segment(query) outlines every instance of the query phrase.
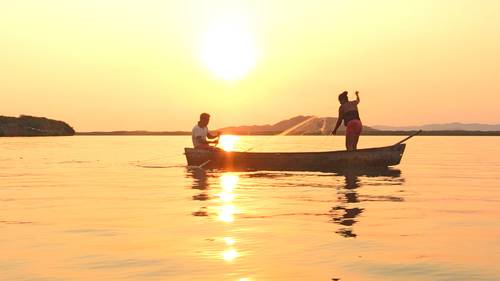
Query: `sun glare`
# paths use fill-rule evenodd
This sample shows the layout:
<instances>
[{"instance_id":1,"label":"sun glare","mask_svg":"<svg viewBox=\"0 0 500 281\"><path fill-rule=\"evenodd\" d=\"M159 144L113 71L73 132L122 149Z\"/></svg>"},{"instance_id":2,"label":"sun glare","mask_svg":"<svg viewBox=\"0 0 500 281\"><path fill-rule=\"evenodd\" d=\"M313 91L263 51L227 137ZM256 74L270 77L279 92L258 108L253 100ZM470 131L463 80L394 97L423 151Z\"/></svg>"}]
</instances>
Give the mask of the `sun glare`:
<instances>
[{"instance_id":1,"label":"sun glare","mask_svg":"<svg viewBox=\"0 0 500 281\"><path fill-rule=\"evenodd\" d=\"M223 150L228 151L233 151L237 142L239 138L238 136L226 135L222 135L219 140L219 145Z\"/></svg>"},{"instance_id":2,"label":"sun glare","mask_svg":"<svg viewBox=\"0 0 500 281\"><path fill-rule=\"evenodd\" d=\"M236 22L227 21L223 23L219 23L210 27L203 36L201 46L201 52L200 57L205 66L218 78L228 81L234 81L244 78L251 69L255 66L257 58L257 53L254 40L249 30L243 25Z\"/></svg>"}]
</instances>

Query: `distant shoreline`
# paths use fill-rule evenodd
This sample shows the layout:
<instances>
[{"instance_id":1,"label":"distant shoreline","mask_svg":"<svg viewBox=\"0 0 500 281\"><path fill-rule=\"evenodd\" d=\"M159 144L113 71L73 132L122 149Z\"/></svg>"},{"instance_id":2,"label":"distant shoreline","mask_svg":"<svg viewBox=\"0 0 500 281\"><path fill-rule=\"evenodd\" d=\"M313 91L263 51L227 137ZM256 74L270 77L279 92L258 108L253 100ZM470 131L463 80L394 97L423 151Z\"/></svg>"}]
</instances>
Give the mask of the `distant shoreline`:
<instances>
[{"instance_id":1,"label":"distant shoreline","mask_svg":"<svg viewBox=\"0 0 500 281\"><path fill-rule=\"evenodd\" d=\"M191 131L157 131L137 130L131 131L125 130L77 132L68 124L62 121L40 117L26 115L22 115L18 117L0 116L0 137L29 137L52 136L69 136L73 135L86 136L187 136L191 135ZM283 120L271 125L250 125L220 128L217 130L227 135L252 136L269 136L284 134L288 136L321 136L325 133L331 132L337 123L337 118L333 117L325 117L307 116L299 115L286 120ZM472 123L468 124L456 123L449 123L445 124L433 124L420 126L420 128L400 127L392 127L388 126L380 128L374 128L377 126L363 126L363 131L362 135L379 136L401 136L410 135L420 129L423 130L421 135L428 136L500 136L500 124L493 125ZM345 128L341 127L337 135L345 135Z\"/></svg>"},{"instance_id":2,"label":"distant shoreline","mask_svg":"<svg viewBox=\"0 0 500 281\"><path fill-rule=\"evenodd\" d=\"M112 131L110 132L76 132L75 135L82 136L187 136L191 135L191 132L181 131L174 131L170 132L166 131L161 132L143 131ZM500 136L500 131L424 131L419 135L428 136ZM362 133L362 135L379 136L398 136L409 135L415 132L415 130L411 131L367 131ZM281 132L266 132L247 134L240 134L227 132L226 134L245 136L268 136L277 135ZM321 134L304 134L303 136L321 136ZM300 136L302 135L286 135L289 136ZM338 135L343 135L343 133L339 133Z\"/></svg>"},{"instance_id":3,"label":"distant shoreline","mask_svg":"<svg viewBox=\"0 0 500 281\"><path fill-rule=\"evenodd\" d=\"M174 131L170 132L164 131L157 132L151 131L117 131L103 132L97 131L99 132L76 132L75 135L86 136L178 136L191 135L191 132L178 131Z\"/></svg>"}]
</instances>

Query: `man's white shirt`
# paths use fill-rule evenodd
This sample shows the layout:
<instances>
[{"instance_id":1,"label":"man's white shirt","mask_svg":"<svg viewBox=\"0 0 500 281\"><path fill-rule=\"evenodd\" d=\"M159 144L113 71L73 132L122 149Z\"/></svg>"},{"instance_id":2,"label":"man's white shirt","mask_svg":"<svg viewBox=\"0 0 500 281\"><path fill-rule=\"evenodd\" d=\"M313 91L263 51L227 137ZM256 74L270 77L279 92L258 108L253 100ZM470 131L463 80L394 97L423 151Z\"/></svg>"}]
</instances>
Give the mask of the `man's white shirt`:
<instances>
[{"instance_id":1,"label":"man's white shirt","mask_svg":"<svg viewBox=\"0 0 500 281\"><path fill-rule=\"evenodd\" d=\"M208 127L206 127L202 128L197 125L195 125L192 130L192 140L194 148L195 148L203 144L198 139L198 137L201 137L201 139L206 141L207 139L208 131Z\"/></svg>"}]
</instances>

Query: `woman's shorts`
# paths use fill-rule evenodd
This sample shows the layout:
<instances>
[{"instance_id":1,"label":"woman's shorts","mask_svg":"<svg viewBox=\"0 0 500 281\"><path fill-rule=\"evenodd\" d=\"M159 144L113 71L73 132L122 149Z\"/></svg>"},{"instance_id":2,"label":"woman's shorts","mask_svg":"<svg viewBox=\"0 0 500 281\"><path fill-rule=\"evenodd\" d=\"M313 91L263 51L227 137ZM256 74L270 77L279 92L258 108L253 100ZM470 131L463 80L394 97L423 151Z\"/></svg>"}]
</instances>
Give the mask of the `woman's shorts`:
<instances>
[{"instance_id":1,"label":"woman's shorts","mask_svg":"<svg viewBox=\"0 0 500 281\"><path fill-rule=\"evenodd\" d=\"M358 136L361 134L362 130L362 124L360 120L356 119L352 120L351 120L347 123L346 130L346 136L355 137L353 136Z\"/></svg>"}]
</instances>

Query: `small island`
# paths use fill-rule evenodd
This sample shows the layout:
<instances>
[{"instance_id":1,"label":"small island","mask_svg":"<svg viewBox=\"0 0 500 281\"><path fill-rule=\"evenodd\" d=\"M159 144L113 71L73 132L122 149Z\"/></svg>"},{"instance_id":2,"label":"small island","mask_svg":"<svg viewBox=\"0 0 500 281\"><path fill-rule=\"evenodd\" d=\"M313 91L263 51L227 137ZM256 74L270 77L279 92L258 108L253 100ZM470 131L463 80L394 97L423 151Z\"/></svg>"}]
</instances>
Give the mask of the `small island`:
<instances>
[{"instance_id":1,"label":"small island","mask_svg":"<svg viewBox=\"0 0 500 281\"><path fill-rule=\"evenodd\" d=\"M38 136L71 136L75 134L75 132L73 128L65 122L46 118L23 115L19 117L0 116L0 137L14 137L21 136L25 137Z\"/></svg>"}]
</instances>

